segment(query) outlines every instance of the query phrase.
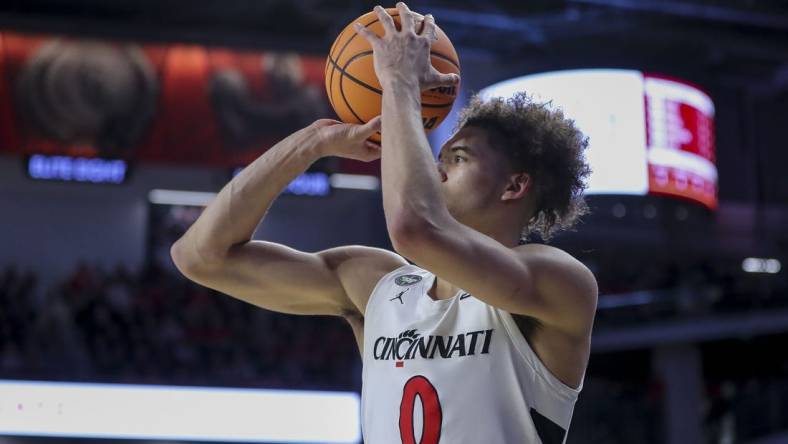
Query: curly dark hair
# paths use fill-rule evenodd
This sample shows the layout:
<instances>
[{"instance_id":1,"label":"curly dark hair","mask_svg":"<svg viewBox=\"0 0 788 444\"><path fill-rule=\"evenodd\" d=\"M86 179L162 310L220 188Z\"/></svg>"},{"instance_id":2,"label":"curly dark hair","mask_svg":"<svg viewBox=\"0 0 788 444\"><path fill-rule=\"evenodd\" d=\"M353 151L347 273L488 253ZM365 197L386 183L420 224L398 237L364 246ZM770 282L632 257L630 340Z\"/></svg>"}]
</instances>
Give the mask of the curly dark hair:
<instances>
[{"instance_id":1,"label":"curly dark hair","mask_svg":"<svg viewBox=\"0 0 788 444\"><path fill-rule=\"evenodd\" d=\"M497 97L485 101L477 93L472 96L469 103L460 113L455 131L467 126L485 129L492 145L503 152L515 171L529 173L534 184L534 208L522 231L521 243L525 242L531 234L537 234L545 241L549 241L554 234L562 230L571 228L589 210L582 195L586 185L585 180L592 171L585 161L584 152L588 145L588 138L577 129L573 120L566 118L560 109L553 109L552 102L536 103L526 92L520 92L507 99Z\"/></svg>"}]
</instances>

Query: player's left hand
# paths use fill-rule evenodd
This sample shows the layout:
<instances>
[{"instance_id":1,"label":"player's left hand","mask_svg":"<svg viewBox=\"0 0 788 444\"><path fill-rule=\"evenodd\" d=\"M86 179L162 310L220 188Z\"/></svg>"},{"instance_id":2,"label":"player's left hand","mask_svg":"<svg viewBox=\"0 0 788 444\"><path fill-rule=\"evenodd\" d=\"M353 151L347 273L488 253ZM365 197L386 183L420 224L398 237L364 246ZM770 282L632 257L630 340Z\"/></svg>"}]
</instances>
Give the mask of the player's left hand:
<instances>
[{"instance_id":1,"label":"player's left hand","mask_svg":"<svg viewBox=\"0 0 788 444\"><path fill-rule=\"evenodd\" d=\"M364 124L350 124L331 119L320 119L316 121L307 128L315 138L317 150L322 156L335 156L368 162L381 157L381 145L367 139L381 130L381 117L377 116Z\"/></svg>"},{"instance_id":2,"label":"player's left hand","mask_svg":"<svg viewBox=\"0 0 788 444\"><path fill-rule=\"evenodd\" d=\"M401 29L397 30L394 20L384 8L377 5L374 9L384 29L384 35L381 37L359 23L355 23L354 29L370 43L373 49L374 69L383 88L393 82L403 82L408 86L417 87L421 90L442 86L456 85L460 80L457 74L443 74L436 70L430 62L430 47L437 38L436 25L432 15L428 14L423 18L424 24L420 33L416 33L416 14L411 11L405 3L399 2L396 6L399 12Z\"/></svg>"}]
</instances>

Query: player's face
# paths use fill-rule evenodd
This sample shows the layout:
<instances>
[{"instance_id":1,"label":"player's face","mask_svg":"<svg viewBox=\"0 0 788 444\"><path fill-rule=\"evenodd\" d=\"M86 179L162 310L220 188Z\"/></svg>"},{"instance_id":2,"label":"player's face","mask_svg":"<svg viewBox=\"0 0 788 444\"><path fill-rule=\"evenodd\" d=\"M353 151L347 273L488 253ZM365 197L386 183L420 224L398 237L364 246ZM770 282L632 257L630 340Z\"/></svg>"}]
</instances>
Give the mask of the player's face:
<instances>
[{"instance_id":1,"label":"player's face","mask_svg":"<svg viewBox=\"0 0 788 444\"><path fill-rule=\"evenodd\" d=\"M472 227L479 228L484 226L484 212L498 202L505 187L506 177L506 163L503 155L490 146L485 129L470 127L466 127L457 132L443 145L439 154L437 165L443 194L450 212L457 220Z\"/></svg>"}]
</instances>

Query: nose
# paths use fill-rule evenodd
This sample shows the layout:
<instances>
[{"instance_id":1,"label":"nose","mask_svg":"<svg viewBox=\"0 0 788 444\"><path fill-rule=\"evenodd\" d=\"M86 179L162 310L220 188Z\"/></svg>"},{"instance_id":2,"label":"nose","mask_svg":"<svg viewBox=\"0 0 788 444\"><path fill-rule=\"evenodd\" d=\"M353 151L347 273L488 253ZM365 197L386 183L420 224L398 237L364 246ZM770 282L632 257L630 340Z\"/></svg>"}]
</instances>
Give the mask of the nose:
<instances>
[{"instance_id":1,"label":"nose","mask_svg":"<svg viewBox=\"0 0 788 444\"><path fill-rule=\"evenodd\" d=\"M436 161L436 166L441 182L446 182L448 178L446 173L440 161Z\"/></svg>"}]
</instances>

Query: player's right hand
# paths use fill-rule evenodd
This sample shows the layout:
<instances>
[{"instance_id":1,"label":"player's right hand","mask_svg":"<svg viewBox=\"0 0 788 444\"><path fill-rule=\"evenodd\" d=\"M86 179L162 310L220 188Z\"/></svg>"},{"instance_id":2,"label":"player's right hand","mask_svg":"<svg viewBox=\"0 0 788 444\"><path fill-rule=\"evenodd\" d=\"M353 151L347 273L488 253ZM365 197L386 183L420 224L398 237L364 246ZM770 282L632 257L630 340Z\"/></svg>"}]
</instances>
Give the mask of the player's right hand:
<instances>
[{"instance_id":1,"label":"player's right hand","mask_svg":"<svg viewBox=\"0 0 788 444\"><path fill-rule=\"evenodd\" d=\"M336 156L368 162L380 158L381 154L381 149L380 145L367 139L380 130L381 126L380 115L365 124L350 124L331 119L320 119L314 122L311 126L315 131L320 152L326 156Z\"/></svg>"}]
</instances>

